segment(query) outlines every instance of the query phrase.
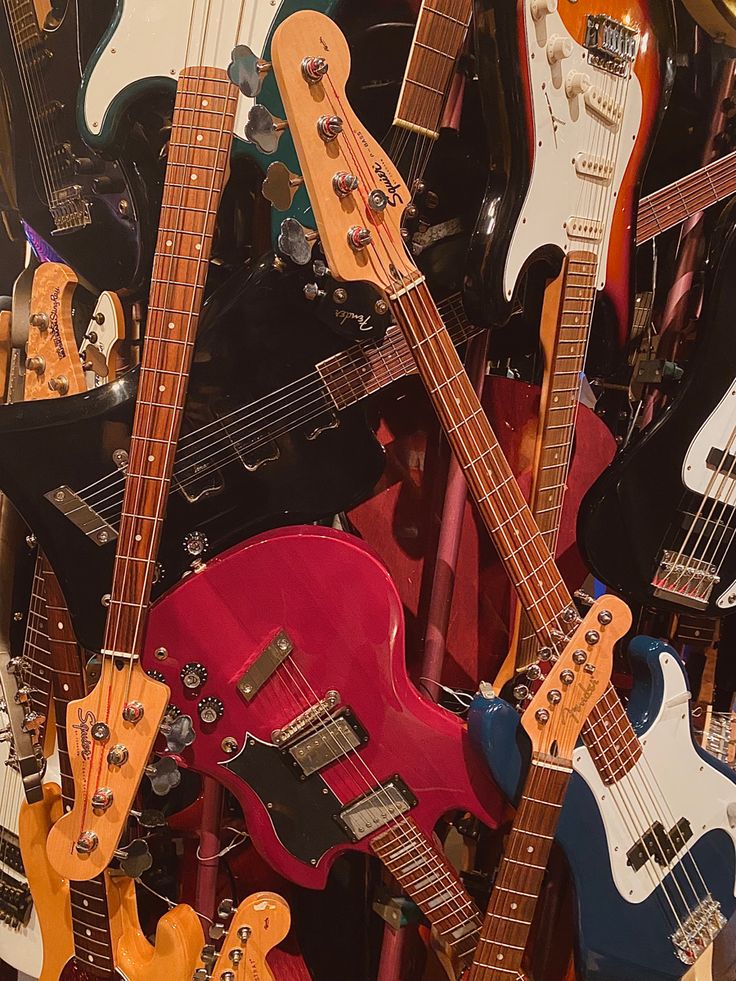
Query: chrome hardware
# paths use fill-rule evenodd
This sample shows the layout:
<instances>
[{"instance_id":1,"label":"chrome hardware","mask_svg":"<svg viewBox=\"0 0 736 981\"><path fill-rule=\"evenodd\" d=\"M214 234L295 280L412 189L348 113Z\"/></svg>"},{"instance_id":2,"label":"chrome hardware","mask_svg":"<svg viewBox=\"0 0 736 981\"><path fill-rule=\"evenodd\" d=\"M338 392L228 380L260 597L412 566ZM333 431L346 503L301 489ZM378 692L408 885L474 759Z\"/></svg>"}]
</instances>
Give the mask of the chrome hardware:
<instances>
[{"instance_id":1,"label":"chrome hardware","mask_svg":"<svg viewBox=\"0 0 736 981\"><path fill-rule=\"evenodd\" d=\"M578 611L572 605L565 608L561 614L560 619L565 623L571 623L579 619Z\"/></svg>"},{"instance_id":2,"label":"chrome hardware","mask_svg":"<svg viewBox=\"0 0 736 981\"><path fill-rule=\"evenodd\" d=\"M252 933L252 929L247 925L243 925L237 930L238 937L242 943L247 943Z\"/></svg>"},{"instance_id":3,"label":"chrome hardware","mask_svg":"<svg viewBox=\"0 0 736 981\"><path fill-rule=\"evenodd\" d=\"M191 716L184 714L180 714L174 718L170 718L161 725L160 730L165 737L168 751L177 755L193 743L196 737Z\"/></svg>"},{"instance_id":4,"label":"chrome hardware","mask_svg":"<svg viewBox=\"0 0 736 981\"><path fill-rule=\"evenodd\" d=\"M97 722L92 725L90 732L93 739L98 742L106 742L110 737L110 728L105 722Z\"/></svg>"},{"instance_id":5,"label":"chrome hardware","mask_svg":"<svg viewBox=\"0 0 736 981\"><path fill-rule=\"evenodd\" d=\"M333 189L340 199L346 197L357 189L359 185L359 178L342 170L334 175L332 181Z\"/></svg>"},{"instance_id":6,"label":"chrome hardware","mask_svg":"<svg viewBox=\"0 0 736 981\"><path fill-rule=\"evenodd\" d=\"M29 321L30 326L36 327L40 331L45 331L48 329L49 323L48 315L43 312L31 314Z\"/></svg>"},{"instance_id":7,"label":"chrome hardware","mask_svg":"<svg viewBox=\"0 0 736 981\"><path fill-rule=\"evenodd\" d=\"M516 684L513 689L513 695L516 700L522 701L528 697L530 693L530 690L528 686L524 684Z\"/></svg>"},{"instance_id":8,"label":"chrome hardware","mask_svg":"<svg viewBox=\"0 0 736 981\"><path fill-rule=\"evenodd\" d=\"M588 58L590 63L615 75L625 76L629 66L636 59L638 43L638 31L610 17L600 14L588 14L586 21L585 38L583 42L589 53Z\"/></svg>"},{"instance_id":9,"label":"chrome hardware","mask_svg":"<svg viewBox=\"0 0 736 981\"><path fill-rule=\"evenodd\" d=\"M288 125L286 121L272 115L264 106L256 104L250 108L245 129L246 140L257 146L260 151L268 155L275 153L280 139Z\"/></svg>"},{"instance_id":10,"label":"chrome hardware","mask_svg":"<svg viewBox=\"0 0 736 981\"><path fill-rule=\"evenodd\" d=\"M547 697L550 704L554 705L558 704L561 700L562 696L560 690L556 689L551 689L548 693Z\"/></svg>"},{"instance_id":11,"label":"chrome hardware","mask_svg":"<svg viewBox=\"0 0 736 981\"><path fill-rule=\"evenodd\" d=\"M224 713L224 704L220 699L214 696L208 696L200 701L197 707L198 714L202 722L206 724L214 724L221 718Z\"/></svg>"},{"instance_id":12,"label":"chrome hardware","mask_svg":"<svg viewBox=\"0 0 736 981\"><path fill-rule=\"evenodd\" d=\"M304 182L302 177L292 172L281 162L273 162L268 168L262 186L263 197L270 202L277 211L285 211L290 208L297 190Z\"/></svg>"},{"instance_id":13,"label":"chrome hardware","mask_svg":"<svg viewBox=\"0 0 736 981\"><path fill-rule=\"evenodd\" d=\"M129 456L127 451L123 449L116 449L112 454L112 461L119 470L126 471L129 460Z\"/></svg>"},{"instance_id":14,"label":"chrome hardware","mask_svg":"<svg viewBox=\"0 0 736 981\"><path fill-rule=\"evenodd\" d=\"M157 660L162 661L166 660L168 657L168 650L164 647L159 647L154 651L154 656Z\"/></svg>"},{"instance_id":15,"label":"chrome hardware","mask_svg":"<svg viewBox=\"0 0 736 981\"><path fill-rule=\"evenodd\" d=\"M170 757L163 757L156 761L156 763L146 766L144 772L149 778L154 793L158 796L164 796L172 789L179 785L181 781L181 773L174 759Z\"/></svg>"},{"instance_id":16,"label":"chrome hardware","mask_svg":"<svg viewBox=\"0 0 736 981\"><path fill-rule=\"evenodd\" d=\"M114 855L120 862L120 871L126 876L132 879L136 879L153 866L153 859L147 844L143 839L135 839L124 848L115 851Z\"/></svg>"},{"instance_id":17,"label":"chrome hardware","mask_svg":"<svg viewBox=\"0 0 736 981\"><path fill-rule=\"evenodd\" d=\"M392 778L385 780L375 789L368 792L347 805L335 818L337 822L353 841L359 841L417 805L417 799L396 773Z\"/></svg>"},{"instance_id":18,"label":"chrome hardware","mask_svg":"<svg viewBox=\"0 0 736 981\"><path fill-rule=\"evenodd\" d=\"M665 549L652 584L654 588L654 596L679 602L683 605L697 609L706 609L712 589L720 580L715 567L710 563L685 554Z\"/></svg>"},{"instance_id":19,"label":"chrome hardware","mask_svg":"<svg viewBox=\"0 0 736 981\"><path fill-rule=\"evenodd\" d=\"M671 936L678 958L686 964L693 964L701 954L710 944L726 923L726 918L722 915L720 904L708 893L697 907L689 913L680 926Z\"/></svg>"},{"instance_id":20,"label":"chrome hardware","mask_svg":"<svg viewBox=\"0 0 736 981\"><path fill-rule=\"evenodd\" d=\"M111 789L106 787L101 787L93 795L91 799L92 809L104 811L108 809L113 804L113 793Z\"/></svg>"},{"instance_id":21,"label":"chrome hardware","mask_svg":"<svg viewBox=\"0 0 736 981\"><path fill-rule=\"evenodd\" d=\"M90 854L98 847L99 841L98 836L93 832L88 830L81 833L75 844L75 849L79 855Z\"/></svg>"},{"instance_id":22,"label":"chrome hardware","mask_svg":"<svg viewBox=\"0 0 736 981\"><path fill-rule=\"evenodd\" d=\"M91 508L68 485L62 485L43 495L49 501L92 541L101 546L117 538L117 531Z\"/></svg>"},{"instance_id":23,"label":"chrome hardware","mask_svg":"<svg viewBox=\"0 0 736 981\"><path fill-rule=\"evenodd\" d=\"M574 596L576 600L585 606L590 607L595 603L595 598L581 589L575 591Z\"/></svg>"},{"instance_id":24,"label":"chrome hardware","mask_svg":"<svg viewBox=\"0 0 736 981\"><path fill-rule=\"evenodd\" d=\"M547 57L550 64L554 64L566 58L570 57L573 51L573 43L571 38L558 35L552 35L547 43Z\"/></svg>"},{"instance_id":25,"label":"chrome hardware","mask_svg":"<svg viewBox=\"0 0 736 981\"><path fill-rule=\"evenodd\" d=\"M536 721L543 725L547 723L550 718L550 714L548 710L543 708L539 708L535 713L535 717Z\"/></svg>"},{"instance_id":26,"label":"chrome hardware","mask_svg":"<svg viewBox=\"0 0 736 981\"><path fill-rule=\"evenodd\" d=\"M572 684L575 679L574 672L570 669L564 669L560 675L560 679L562 683L566 686Z\"/></svg>"},{"instance_id":27,"label":"chrome hardware","mask_svg":"<svg viewBox=\"0 0 736 981\"><path fill-rule=\"evenodd\" d=\"M596 666L592 664L586 664L584 667L584 672L590 675L594 674L596 670Z\"/></svg>"},{"instance_id":28,"label":"chrome hardware","mask_svg":"<svg viewBox=\"0 0 736 981\"><path fill-rule=\"evenodd\" d=\"M206 535L200 531L195 531L187 533L182 542L185 552L193 557L199 557L208 549L209 541Z\"/></svg>"},{"instance_id":29,"label":"chrome hardware","mask_svg":"<svg viewBox=\"0 0 736 981\"><path fill-rule=\"evenodd\" d=\"M304 228L296 219L287 218L282 222L278 242L279 251L298 265L307 265L311 260L313 247L318 237L316 232Z\"/></svg>"},{"instance_id":30,"label":"chrome hardware","mask_svg":"<svg viewBox=\"0 0 736 981\"><path fill-rule=\"evenodd\" d=\"M357 252L362 250L370 244L372 240L372 236L370 230L364 227L358 226L351 226L348 231L347 236L348 243L353 250Z\"/></svg>"},{"instance_id":31,"label":"chrome hardware","mask_svg":"<svg viewBox=\"0 0 736 981\"><path fill-rule=\"evenodd\" d=\"M241 961L243 957L243 953L242 949L238 948L234 948L229 952L228 956L231 962L236 965Z\"/></svg>"},{"instance_id":32,"label":"chrome hardware","mask_svg":"<svg viewBox=\"0 0 736 981\"><path fill-rule=\"evenodd\" d=\"M237 683L237 689L247 702L250 702L283 662L291 653L293 649L293 644L284 630L280 630L246 671Z\"/></svg>"},{"instance_id":33,"label":"chrome hardware","mask_svg":"<svg viewBox=\"0 0 736 981\"><path fill-rule=\"evenodd\" d=\"M588 630L585 635L585 639L586 643L592 646L596 645L600 639L600 635L598 631L594 630Z\"/></svg>"},{"instance_id":34,"label":"chrome hardware","mask_svg":"<svg viewBox=\"0 0 736 981\"><path fill-rule=\"evenodd\" d=\"M127 761L129 757L129 750L122 744L116 744L109 749L107 756L107 761L109 765L118 766L118 767L124 765Z\"/></svg>"},{"instance_id":35,"label":"chrome hardware","mask_svg":"<svg viewBox=\"0 0 736 981\"><path fill-rule=\"evenodd\" d=\"M47 384L49 390L63 396L67 394L69 390L69 381L66 375L58 375L60 376L55 376L50 379Z\"/></svg>"},{"instance_id":36,"label":"chrome hardware","mask_svg":"<svg viewBox=\"0 0 736 981\"><path fill-rule=\"evenodd\" d=\"M140 701L134 700L125 705L123 709L122 716L124 720L133 724L140 722L144 715L145 710L143 705Z\"/></svg>"},{"instance_id":37,"label":"chrome hardware","mask_svg":"<svg viewBox=\"0 0 736 981\"><path fill-rule=\"evenodd\" d=\"M273 730L271 736L273 743L278 746L284 745L306 728L311 726L314 721L322 718L339 704L340 698L339 692L335 690L329 690L324 698L320 700L306 710L283 727Z\"/></svg>"},{"instance_id":38,"label":"chrome hardware","mask_svg":"<svg viewBox=\"0 0 736 981\"><path fill-rule=\"evenodd\" d=\"M598 614L597 618L600 624L606 626L612 622L613 617L610 611L606 610L601 610Z\"/></svg>"},{"instance_id":39,"label":"chrome hardware","mask_svg":"<svg viewBox=\"0 0 736 981\"><path fill-rule=\"evenodd\" d=\"M316 283L308 283L303 288L303 292L306 299L311 301L324 298L326 292L320 288Z\"/></svg>"},{"instance_id":40,"label":"chrome hardware","mask_svg":"<svg viewBox=\"0 0 736 981\"><path fill-rule=\"evenodd\" d=\"M166 819L162 811L151 809L146 809L142 811L131 810L130 815L143 827L149 830L166 827Z\"/></svg>"},{"instance_id":41,"label":"chrome hardware","mask_svg":"<svg viewBox=\"0 0 736 981\"><path fill-rule=\"evenodd\" d=\"M301 66L302 74L306 81L311 85L316 84L327 74L329 67L327 61L322 57L305 57L302 62Z\"/></svg>"},{"instance_id":42,"label":"chrome hardware","mask_svg":"<svg viewBox=\"0 0 736 981\"><path fill-rule=\"evenodd\" d=\"M532 664L527 668L526 672L526 676L528 680L533 681L539 680L542 674L541 669L538 664Z\"/></svg>"},{"instance_id":43,"label":"chrome hardware","mask_svg":"<svg viewBox=\"0 0 736 981\"><path fill-rule=\"evenodd\" d=\"M235 975L233 971L229 970L224 970L220 975L220 981L235 981Z\"/></svg>"},{"instance_id":44,"label":"chrome hardware","mask_svg":"<svg viewBox=\"0 0 736 981\"><path fill-rule=\"evenodd\" d=\"M199 688L206 683L208 676L208 672L205 666L197 662L188 662L182 669L180 673L180 678L186 688L191 690Z\"/></svg>"},{"instance_id":45,"label":"chrome hardware","mask_svg":"<svg viewBox=\"0 0 736 981\"><path fill-rule=\"evenodd\" d=\"M333 762L348 755L368 741L368 735L350 713L346 714L326 723L321 720L317 728L289 747L288 751L301 776L306 777L319 771Z\"/></svg>"},{"instance_id":46,"label":"chrome hardware","mask_svg":"<svg viewBox=\"0 0 736 981\"><path fill-rule=\"evenodd\" d=\"M339 305L342 305L347 302L348 296L348 292L344 288L340 287L333 291L332 298L335 303Z\"/></svg>"},{"instance_id":47,"label":"chrome hardware","mask_svg":"<svg viewBox=\"0 0 736 981\"><path fill-rule=\"evenodd\" d=\"M579 665L584 664L587 660L588 655L583 649L578 649L573 652L572 657L574 663Z\"/></svg>"},{"instance_id":48,"label":"chrome hardware","mask_svg":"<svg viewBox=\"0 0 736 981\"><path fill-rule=\"evenodd\" d=\"M228 77L247 98L255 98L260 92L264 77L271 69L271 64L258 57L247 45L237 45L231 52L231 62L228 68Z\"/></svg>"},{"instance_id":49,"label":"chrome hardware","mask_svg":"<svg viewBox=\"0 0 736 981\"><path fill-rule=\"evenodd\" d=\"M324 142L331 142L338 137L343 130L343 122L341 118L335 115L321 115L317 121L317 130L320 137Z\"/></svg>"},{"instance_id":50,"label":"chrome hardware","mask_svg":"<svg viewBox=\"0 0 736 981\"><path fill-rule=\"evenodd\" d=\"M553 649L549 647L541 647L538 652L538 659L545 662L551 660L554 653Z\"/></svg>"},{"instance_id":51,"label":"chrome hardware","mask_svg":"<svg viewBox=\"0 0 736 981\"><path fill-rule=\"evenodd\" d=\"M368 204L372 211L379 213L385 210L388 204L388 198L385 192L380 189L375 189L368 195Z\"/></svg>"},{"instance_id":52,"label":"chrome hardware","mask_svg":"<svg viewBox=\"0 0 736 981\"><path fill-rule=\"evenodd\" d=\"M530 9L533 19L538 21L547 16L556 12L558 5L557 0L531 0Z\"/></svg>"},{"instance_id":53,"label":"chrome hardware","mask_svg":"<svg viewBox=\"0 0 736 981\"><path fill-rule=\"evenodd\" d=\"M36 373L39 375L43 374L46 368L45 359L41 356L34 355L26 359L26 370Z\"/></svg>"},{"instance_id":54,"label":"chrome hardware","mask_svg":"<svg viewBox=\"0 0 736 981\"><path fill-rule=\"evenodd\" d=\"M239 746L237 739L232 736L226 736L221 743L221 749L230 756L237 751Z\"/></svg>"}]
</instances>

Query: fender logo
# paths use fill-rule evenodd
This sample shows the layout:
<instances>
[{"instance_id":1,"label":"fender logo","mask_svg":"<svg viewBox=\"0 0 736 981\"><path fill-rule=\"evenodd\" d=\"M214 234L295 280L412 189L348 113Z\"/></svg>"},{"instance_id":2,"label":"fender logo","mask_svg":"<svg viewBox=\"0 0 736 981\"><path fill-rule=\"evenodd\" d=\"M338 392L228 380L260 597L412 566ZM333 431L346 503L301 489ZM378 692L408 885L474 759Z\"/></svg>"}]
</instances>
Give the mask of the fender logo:
<instances>
[{"instance_id":1,"label":"fender logo","mask_svg":"<svg viewBox=\"0 0 736 981\"><path fill-rule=\"evenodd\" d=\"M90 737L90 729L97 721L93 712L89 711L83 714L81 707L78 711L78 723L74 723L72 728L79 730L79 740L81 748L81 756L83 760L88 761L92 753L92 743Z\"/></svg>"},{"instance_id":2,"label":"fender logo","mask_svg":"<svg viewBox=\"0 0 736 981\"><path fill-rule=\"evenodd\" d=\"M342 309L338 309L334 311L336 319L343 325L349 321L355 321L358 325L360 330L370 330L371 315L360 314L353 311Z\"/></svg>"},{"instance_id":3,"label":"fender logo","mask_svg":"<svg viewBox=\"0 0 736 981\"><path fill-rule=\"evenodd\" d=\"M584 687L580 689L580 699L576 704L564 706L565 716L579 725L583 722L587 714L582 711L589 701L599 685L599 678L591 677L588 684Z\"/></svg>"},{"instance_id":4,"label":"fender logo","mask_svg":"<svg viewBox=\"0 0 736 981\"><path fill-rule=\"evenodd\" d=\"M379 161L374 161L374 170L379 179L386 189L388 206L395 207L397 203L402 204L404 203L399 191L400 184L393 184L388 175Z\"/></svg>"}]
</instances>

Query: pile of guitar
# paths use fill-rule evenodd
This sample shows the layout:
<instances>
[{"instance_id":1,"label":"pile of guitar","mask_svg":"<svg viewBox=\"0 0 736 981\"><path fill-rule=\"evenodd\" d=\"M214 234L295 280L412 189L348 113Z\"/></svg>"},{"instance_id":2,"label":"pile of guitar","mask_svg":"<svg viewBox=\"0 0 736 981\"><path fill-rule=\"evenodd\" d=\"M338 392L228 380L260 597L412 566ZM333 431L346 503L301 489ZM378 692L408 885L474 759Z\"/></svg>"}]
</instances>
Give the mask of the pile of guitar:
<instances>
[{"instance_id":1,"label":"pile of guitar","mask_svg":"<svg viewBox=\"0 0 736 981\"><path fill-rule=\"evenodd\" d=\"M310 981L736 981L736 213L727 199L736 192L736 13L729 2L652 0L1 0L0 22L0 768L0 981Z\"/></svg>"}]
</instances>

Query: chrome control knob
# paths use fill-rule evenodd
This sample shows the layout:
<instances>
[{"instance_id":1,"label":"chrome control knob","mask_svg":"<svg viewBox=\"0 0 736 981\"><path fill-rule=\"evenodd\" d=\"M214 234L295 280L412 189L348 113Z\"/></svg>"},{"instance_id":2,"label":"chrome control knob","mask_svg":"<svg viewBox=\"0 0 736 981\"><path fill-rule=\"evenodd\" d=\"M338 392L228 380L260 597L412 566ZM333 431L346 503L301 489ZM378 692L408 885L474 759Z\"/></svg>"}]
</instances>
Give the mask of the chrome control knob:
<instances>
[{"instance_id":1,"label":"chrome control knob","mask_svg":"<svg viewBox=\"0 0 736 981\"><path fill-rule=\"evenodd\" d=\"M187 534L184 538L182 543L186 553L194 557L199 557L206 551L209 545L209 541L206 535L200 531L194 531Z\"/></svg>"},{"instance_id":2,"label":"chrome control knob","mask_svg":"<svg viewBox=\"0 0 736 981\"><path fill-rule=\"evenodd\" d=\"M214 724L224 715L224 704L219 698L212 696L208 696L200 701L197 707L199 716L202 722L206 724Z\"/></svg>"},{"instance_id":3,"label":"chrome control knob","mask_svg":"<svg viewBox=\"0 0 736 981\"><path fill-rule=\"evenodd\" d=\"M204 685L208 677L208 672L205 666L197 662L190 662L185 664L180 673L180 677L185 688L192 690L196 689Z\"/></svg>"}]
</instances>

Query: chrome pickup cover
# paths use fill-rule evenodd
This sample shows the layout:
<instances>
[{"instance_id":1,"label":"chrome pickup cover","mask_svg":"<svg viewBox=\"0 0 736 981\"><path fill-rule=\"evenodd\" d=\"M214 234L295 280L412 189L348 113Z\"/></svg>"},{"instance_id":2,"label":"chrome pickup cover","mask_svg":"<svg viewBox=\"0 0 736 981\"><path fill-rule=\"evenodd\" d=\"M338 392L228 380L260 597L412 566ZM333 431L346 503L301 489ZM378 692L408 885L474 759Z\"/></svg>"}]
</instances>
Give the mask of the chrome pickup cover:
<instances>
[{"instance_id":1,"label":"chrome pickup cover","mask_svg":"<svg viewBox=\"0 0 736 981\"><path fill-rule=\"evenodd\" d=\"M321 722L315 731L290 746L287 751L293 759L300 773L302 779L322 769L329 764L348 755L360 746L368 743L368 735L347 709L341 716L326 723Z\"/></svg>"},{"instance_id":2,"label":"chrome pickup cover","mask_svg":"<svg viewBox=\"0 0 736 981\"><path fill-rule=\"evenodd\" d=\"M107 544L117 538L117 531L92 508L75 492L69 486L63 485L43 495L50 502L90 539L100 546Z\"/></svg>"},{"instance_id":3,"label":"chrome pickup cover","mask_svg":"<svg viewBox=\"0 0 736 981\"><path fill-rule=\"evenodd\" d=\"M393 819L407 812L417 805L417 800L397 773L384 782L377 788L357 799L336 815L335 819L353 841L357 842L381 828Z\"/></svg>"}]
</instances>

